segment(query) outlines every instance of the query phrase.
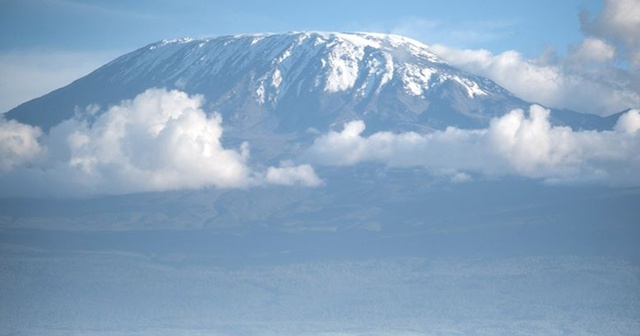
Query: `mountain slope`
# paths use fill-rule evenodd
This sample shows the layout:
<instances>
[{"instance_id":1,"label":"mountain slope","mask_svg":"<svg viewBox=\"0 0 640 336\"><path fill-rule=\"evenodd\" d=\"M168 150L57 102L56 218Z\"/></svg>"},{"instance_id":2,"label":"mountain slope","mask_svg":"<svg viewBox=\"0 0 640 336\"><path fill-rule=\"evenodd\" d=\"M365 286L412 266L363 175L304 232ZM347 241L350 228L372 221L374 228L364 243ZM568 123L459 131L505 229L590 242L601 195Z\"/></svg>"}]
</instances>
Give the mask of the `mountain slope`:
<instances>
[{"instance_id":1,"label":"mountain slope","mask_svg":"<svg viewBox=\"0 0 640 336\"><path fill-rule=\"evenodd\" d=\"M492 117L503 114L514 108L525 108L529 103L522 101L488 79L468 74L443 62L422 43L400 36L365 33L332 33L305 32L297 33L228 36L201 40L182 39L155 43L125 55L65 87L15 108L7 114L8 118L48 128L74 115L76 109L95 104L105 107L133 97L152 86L183 90L191 94L204 94L208 103L207 110L221 112L226 125L246 131L282 132L303 131L309 128L323 129L353 119L364 119L370 130L408 130L441 129L451 125L470 128L485 126ZM559 124L576 124L583 128L601 128L602 118L566 111L554 119Z\"/></svg>"}]
</instances>

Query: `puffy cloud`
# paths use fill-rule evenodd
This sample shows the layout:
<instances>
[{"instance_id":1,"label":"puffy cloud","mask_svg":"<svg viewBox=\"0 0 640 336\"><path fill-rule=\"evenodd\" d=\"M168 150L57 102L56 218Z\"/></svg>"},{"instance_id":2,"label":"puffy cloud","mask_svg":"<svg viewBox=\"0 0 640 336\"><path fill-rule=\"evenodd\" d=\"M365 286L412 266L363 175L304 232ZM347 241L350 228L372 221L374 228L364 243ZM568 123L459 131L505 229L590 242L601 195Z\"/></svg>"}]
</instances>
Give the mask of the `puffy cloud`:
<instances>
[{"instance_id":1,"label":"puffy cloud","mask_svg":"<svg viewBox=\"0 0 640 336\"><path fill-rule=\"evenodd\" d=\"M200 109L202 96L190 97L183 92L151 89L133 99L111 108L90 124L87 120L72 119L57 126L64 130L52 129L51 136L66 139L69 151L69 157L62 157L67 165L85 178L92 187L115 192L126 192L194 188L207 185L222 187L238 187L247 183L249 173L245 164L248 154L246 145L238 151L223 148L220 142L222 134L221 118L217 115L208 116ZM92 185L102 180L105 184Z\"/></svg>"},{"instance_id":2,"label":"puffy cloud","mask_svg":"<svg viewBox=\"0 0 640 336\"><path fill-rule=\"evenodd\" d=\"M615 55L615 48L611 45L601 39L590 37L584 39L580 45L573 51L573 56L587 61L591 60L599 62L609 61L613 59Z\"/></svg>"},{"instance_id":3,"label":"puffy cloud","mask_svg":"<svg viewBox=\"0 0 640 336\"><path fill-rule=\"evenodd\" d=\"M640 129L640 110L630 110L619 118L615 127L615 131L622 132L632 134L637 133Z\"/></svg>"},{"instance_id":4,"label":"puffy cloud","mask_svg":"<svg viewBox=\"0 0 640 336\"><path fill-rule=\"evenodd\" d=\"M7 121L0 114L0 172L12 170L15 167L31 161L41 154L42 150L38 140L42 133L39 128L19 123L13 120Z\"/></svg>"},{"instance_id":5,"label":"puffy cloud","mask_svg":"<svg viewBox=\"0 0 640 336\"><path fill-rule=\"evenodd\" d=\"M323 181L316 175L312 166L306 164L295 166L289 162L285 162L279 167L269 167L266 172L265 179L267 183L287 186L298 185L313 187L321 185Z\"/></svg>"},{"instance_id":6,"label":"puffy cloud","mask_svg":"<svg viewBox=\"0 0 640 336\"><path fill-rule=\"evenodd\" d=\"M428 134L379 132L366 137L362 136L365 126L362 121L354 121L346 124L342 132L332 131L316 139L305 155L306 160L320 164L338 166L347 166L365 162L375 162L397 167L421 166L438 174L449 174L453 181L464 182L470 178L469 173L478 173L493 176L515 175L557 182L582 181L598 181L609 184L632 185L640 184L640 135L640 116L635 109L622 116L613 131L574 131L567 127L552 126L549 121L549 111L534 104L527 115L523 110L514 110L502 117L494 119L486 130L465 130L452 127Z\"/></svg>"},{"instance_id":7,"label":"puffy cloud","mask_svg":"<svg viewBox=\"0 0 640 336\"><path fill-rule=\"evenodd\" d=\"M213 187L226 188L245 187L267 183L315 186L318 179L310 166L270 168L264 179L246 165L249 155L248 144L244 143L237 149L225 149L221 142L223 130L221 117L217 114L207 115L201 108L203 101L202 96L188 96L185 92L150 89L131 100L127 100L100 113L94 108L89 108L83 116L67 120L53 127L48 134L41 136L39 129L12 121L0 124L0 148L3 152L2 166L5 171L0 177L0 182L6 194L35 193L73 195L116 194L189 188ZM34 188L23 188L27 184Z\"/></svg>"}]
</instances>

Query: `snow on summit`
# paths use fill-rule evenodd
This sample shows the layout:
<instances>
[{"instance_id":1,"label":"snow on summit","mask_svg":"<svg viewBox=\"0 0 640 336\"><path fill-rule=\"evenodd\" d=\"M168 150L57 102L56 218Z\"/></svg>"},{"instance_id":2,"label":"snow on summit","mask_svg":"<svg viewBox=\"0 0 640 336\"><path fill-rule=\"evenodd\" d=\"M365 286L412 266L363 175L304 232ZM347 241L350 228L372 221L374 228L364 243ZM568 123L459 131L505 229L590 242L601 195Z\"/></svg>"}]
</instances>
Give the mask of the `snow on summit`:
<instances>
[{"instance_id":1,"label":"snow on summit","mask_svg":"<svg viewBox=\"0 0 640 336\"><path fill-rule=\"evenodd\" d=\"M130 99L150 88L175 89L204 96L210 110L219 112L227 122L243 129L302 131L311 128L322 129L354 119L370 119L373 130L379 124L389 125L393 128L442 128L449 125L470 126L485 126L495 112L488 112L487 103L500 106L499 112L526 105L489 80L468 74L443 62L424 44L402 36L371 33L293 32L282 34L249 34L200 39L186 38L160 41L126 54L53 94L42 97L37 103L27 103L9 114L16 119L47 128L72 116L75 108L94 104L110 106L124 99ZM54 111L44 116L35 110L53 106Z\"/></svg>"},{"instance_id":2,"label":"snow on summit","mask_svg":"<svg viewBox=\"0 0 640 336\"><path fill-rule=\"evenodd\" d=\"M310 70L314 73L313 86L329 92L341 92L355 89L362 93L374 92L393 78L396 70L402 78L408 93L420 94L421 90L416 88L428 88L431 71L416 68L409 63L405 67L401 64L408 61L405 56L412 55L422 67L429 63L442 63L424 44L401 36L369 33L343 33L301 32L303 33L238 35L198 40L189 39L165 40L137 51L142 53L145 49L150 52L138 58L136 63L144 68L132 67L139 70L151 69L150 65L164 62L179 55L184 61L167 76L175 80L177 86L183 85L196 75L204 73L210 76L215 76L230 66L239 69L251 68L252 70L265 69L258 77L256 92L261 103L275 102L290 86L279 87L283 80L295 81ZM398 49L404 49L405 53L397 53ZM482 91L468 90L474 94Z\"/></svg>"}]
</instances>

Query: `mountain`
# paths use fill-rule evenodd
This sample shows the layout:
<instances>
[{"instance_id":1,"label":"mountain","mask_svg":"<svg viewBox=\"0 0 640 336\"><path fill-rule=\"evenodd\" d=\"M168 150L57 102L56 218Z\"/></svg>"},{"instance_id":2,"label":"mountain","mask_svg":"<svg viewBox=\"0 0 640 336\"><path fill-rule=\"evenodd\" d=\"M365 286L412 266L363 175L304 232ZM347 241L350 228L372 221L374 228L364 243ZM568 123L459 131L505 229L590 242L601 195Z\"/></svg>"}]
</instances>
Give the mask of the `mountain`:
<instances>
[{"instance_id":1,"label":"mountain","mask_svg":"<svg viewBox=\"0 0 640 336\"><path fill-rule=\"evenodd\" d=\"M3 124L9 151L0 146L0 160L14 153L23 154L14 166L0 162L0 191L23 190L31 197L0 196L0 323L1 335L345 335L638 335L640 316L640 190L637 183L639 141L631 111L625 111L630 131L582 132L548 126L546 114L487 79L471 75L445 63L419 42L390 34L292 33L235 36L157 42L125 55L65 87L13 109L7 118L42 127L44 132L12 122ZM120 101L138 96L150 87L176 89L206 97L205 112L222 114L222 125L194 113L159 127L154 117L166 111L151 102L142 114ZM274 173L316 172L323 183L302 185L283 183L228 187L210 183L180 184L169 189L136 187L138 181L192 180L220 168L247 170L247 177L259 179ZM550 122L576 129L610 129L623 112L605 118L552 108ZM119 106L98 118L65 123L50 133L46 130L93 104ZM339 154L338 164L303 159L328 148ZM374 134L353 134L365 125L353 121L349 132L328 132L355 118L366 122L366 132L391 131ZM605 179L632 182L619 188L596 183ZM508 111L514 108L529 110L529 118ZM250 157L237 143L250 144ZM505 115L487 127L492 117Z\"/></svg>"},{"instance_id":2,"label":"mountain","mask_svg":"<svg viewBox=\"0 0 640 336\"><path fill-rule=\"evenodd\" d=\"M7 117L47 129L74 115L76 109L95 104L105 107L133 97L151 87L183 90L191 94L201 94L206 97L208 111L220 112L226 125L247 132L297 132L312 128L324 130L331 126L355 119L365 120L369 130L417 130L442 129L449 125L473 129L486 126L491 118L504 114L514 108L525 108L530 105L488 79L471 75L449 65L431 52L428 46L405 37L384 34L302 32L298 33L227 36L200 40L184 39L154 43L122 56L67 86L19 106L8 112ZM612 122L596 116L562 110L552 112L552 119L555 123L589 129L608 128Z\"/></svg>"}]
</instances>

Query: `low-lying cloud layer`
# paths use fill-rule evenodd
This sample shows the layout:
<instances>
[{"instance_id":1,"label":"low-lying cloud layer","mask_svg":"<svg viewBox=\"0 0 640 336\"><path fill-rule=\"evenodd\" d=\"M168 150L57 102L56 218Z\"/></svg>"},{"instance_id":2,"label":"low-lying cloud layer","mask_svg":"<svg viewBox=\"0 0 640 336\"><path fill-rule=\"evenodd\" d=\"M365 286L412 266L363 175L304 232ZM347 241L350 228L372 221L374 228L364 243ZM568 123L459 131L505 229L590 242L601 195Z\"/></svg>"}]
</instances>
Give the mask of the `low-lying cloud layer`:
<instances>
[{"instance_id":1,"label":"low-lying cloud layer","mask_svg":"<svg viewBox=\"0 0 640 336\"><path fill-rule=\"evenodd\" d=\"M521 110L514 110L502 117L494 119L487 129L467 130L450 127L445 130L428 134L379 132L368 136L361 136L366 127L363 121L354 121L346 124L341 132L332 131L316 139L305 155L306 160L317 164L337 166L349 166L365 162L374 162L396 167L423 167L437 174L447 174L456 182L463 182L469 179L470 173L491 176L513 175L541 179L552 182L596 182L617 185L640 185L640 113L636 110L631 110L620 118L614 130L608 131L574 131L570 128L553 126L549 123L549 111L537 105L532 105L528 114Z\"/></svg>"},{"instance_id":2,"label":"low-lying cloud layer","mask_svg":"<svg viewBox=\"0 0 640 336\"><path fill-rule=\"evenodd\" d=\"M297 166L269 167L266 173L254 172L247 164L249 153L248 144L244 143L237 149L224 148L221 143L223 130L221 117L217 114L207 115L201 108L203 101L202 96L191 96L179 91L168 91L161 89L150 89L131 100L112 107L103 113L90 108L84 116L67 120L52 128L48 134L43 134L38 128L3 119L0 123L0 180L4 194L62 194L116 194L204 187L241 188L269 183L273 184L318 186L321 182L310 166Z\"/></svg>"},{"instance_id":3,"label":"low-lying cloud layer","mask_svg":"<svg viewBox=\"0 0 640 336\"><path fill-rule=\"evenodd\" d=\"M488 128L475 130L452 128L427 134L378 132L369 136L362 136L366 126L363 121L351 121L339 132L331 131L317 138L297 161L305 164L282 161L279 166L258 170L249 166L249 143L243 143L237 148L225 148L221 142L223 132L222 119L218 114L207 114L202 110L203 98L174 90L150 89L131 100L124 101L104 111L92 106L78 116L58 124L45 135L38 127L0 119L0 196L36 196L40 195L83 196L203 188L243 188L268 185L301 186L315 187L323 184L311 165L349 166L370 162L396 167L421 167L431 174L448 176L454 183L465 182L477 176L520 176L558 183L586 182L625 186L640 186L640 111L632 110L621 116L613 129L608 131L575 131L568 127L552 126L549 121L549 111L537 105L532 105L529 111L515 110L492 120Z\"/></svg>"}]
</instances>

